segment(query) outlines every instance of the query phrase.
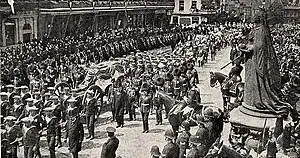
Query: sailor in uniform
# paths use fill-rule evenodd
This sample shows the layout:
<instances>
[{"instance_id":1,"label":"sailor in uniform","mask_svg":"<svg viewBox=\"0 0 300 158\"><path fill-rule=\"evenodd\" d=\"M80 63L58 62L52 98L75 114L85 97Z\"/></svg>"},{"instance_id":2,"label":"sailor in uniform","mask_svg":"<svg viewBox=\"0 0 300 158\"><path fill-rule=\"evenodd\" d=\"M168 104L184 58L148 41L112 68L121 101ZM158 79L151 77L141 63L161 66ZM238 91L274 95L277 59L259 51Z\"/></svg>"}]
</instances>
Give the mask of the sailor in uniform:
<instances>
[{"instance_id":1,"label":"sailor in uniform","mask_svg":"<svg viewBox=\"0 0 300 158\"><path fill-rule=\"evenodd\" d=\"M44 109L44 111L46 115L45 119L47 124L46 130L47 132L47 140L50 153L50 158L55 158L55 148L56 138L55 140L56 134L56 129L59 123L58 119L56 117L53 113L55 108L53 107L48 107Z\"/></svg>"}]
</instances>

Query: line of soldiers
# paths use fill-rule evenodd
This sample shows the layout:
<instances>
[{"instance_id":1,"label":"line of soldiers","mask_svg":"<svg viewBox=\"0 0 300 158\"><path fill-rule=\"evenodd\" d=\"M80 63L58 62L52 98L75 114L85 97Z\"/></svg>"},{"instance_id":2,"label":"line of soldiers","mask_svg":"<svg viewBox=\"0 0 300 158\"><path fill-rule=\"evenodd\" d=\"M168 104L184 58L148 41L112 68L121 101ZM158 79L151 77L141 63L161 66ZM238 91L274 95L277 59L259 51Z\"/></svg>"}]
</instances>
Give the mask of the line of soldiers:
<instances>
[{"instance_id":1,"label":"line of soldiers","mask_svg":"<svg viewBox=\"0 0 300 158\"><path fill-rule=\"evenodd\" d=\"M83 127L80 115L79 114L82 107L79 98L77 95L76 90L72 90L72 94L66 89L64 89L60 96L55 95L55 91L54 87L49 87L46 93L42 95L39 91L29 92L29 88L27 86L15 87L12 85L6 85L7 92L1 92L1 132L2 152L1 150L2 157L18 157L17 148L24 146L24 157L29 158L36 157L41 157L40 148L40 138L46 135L50 153L50 157L55 157L55 147L62 147L62 129L66 130L65 135L65 139L69 141L69 149L73 156L74 157L78 157L78 153L81 149L81 143L83 140ZM90 98L90 95L86 96Z\"/></svg>"}]
</instances>

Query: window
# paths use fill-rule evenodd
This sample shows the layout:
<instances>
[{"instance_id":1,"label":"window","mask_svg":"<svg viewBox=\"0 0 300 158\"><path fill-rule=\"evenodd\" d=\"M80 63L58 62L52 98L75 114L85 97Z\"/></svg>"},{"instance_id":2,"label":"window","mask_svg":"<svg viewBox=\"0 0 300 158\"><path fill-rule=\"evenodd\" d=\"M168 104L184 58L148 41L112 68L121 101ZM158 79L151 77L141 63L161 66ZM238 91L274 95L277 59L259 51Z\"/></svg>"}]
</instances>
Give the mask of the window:
<instances>
[{"instance_id":1,"label":"window","mask_svg":"<svg viewBox=\"0 0 300 158\"><path fill-rule=\"evenodd\" d=\"M175 17L174 15L173 20L173 24L178 24L178 17Z\"/></svg>"},{"instance_id":2,"label":"window","mask_svg":"<svg viewBox=\"0 0 300 158\"><path fill-rule=\"evenodd\" d=\"M196 9L197 7L197 1L192 1L191 9Z\"/></svg>"},{"instance_id":3,"label":"window","mask_svg":"<svg viewBox=\"0 0 300 158\"><path fill-rule=\"evenodd\" d=\"M182 1L179 1L179 11L183 11L184 9L184 1L180 0Z\"/></svg>"},{"instance_id":4,"label":"window","mask_svg":"<svg viewBox=\"0 0 300 158\"><path fill-rule=\"evenodd\" d=\"M199 17L192 17L192 24L198 24L199 22Z\"/></svg>"}]
</instances>

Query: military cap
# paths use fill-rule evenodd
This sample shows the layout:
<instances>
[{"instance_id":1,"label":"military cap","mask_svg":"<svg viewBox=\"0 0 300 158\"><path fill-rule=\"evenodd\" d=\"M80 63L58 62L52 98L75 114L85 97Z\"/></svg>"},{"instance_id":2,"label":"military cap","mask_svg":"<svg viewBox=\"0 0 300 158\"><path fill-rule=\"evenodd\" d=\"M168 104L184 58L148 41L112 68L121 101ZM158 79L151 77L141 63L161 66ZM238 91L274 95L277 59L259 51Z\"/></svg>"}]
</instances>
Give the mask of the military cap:
<instances>
[{"instance_id":1,"label":"military cap","mask_svg":"<svg viewBox=\"0 0 300 158\"><path fill-rule=\"evenodd\" d=\"M43 110L46 112L51 112L55 110L55 108L53 107L47 107Z\"/></svg>"},{"instance_id":2,"label":"military cap","mask_svg":"<svg viewBox=\"0 0 300 158\"><path fill-rule=\"evenodd\" d=\"M201 140L200 136L195 135L191 135L193 136L190 136L189 141L191 144L197 145L201 144L202 141ZM203 138L202 137L202 139L203 139Z\"/></svg>"},{"instance_id":3,"label":"military cap","mask_svg":"<svg viewBox=\"0 0 300 158\"><path fill-rule=\"evenodd\" d=\"M19 88L21 89L27 89L28 87L24 85Z\"/></svg>"},{"instance_id":4,"label":"military cap","mask_svg":"<svg viewBox=\"0 0 300 158\"><path fill-rule=\"evenodd\" d=\"M159 150L159 147L155 145L151 147L151 148L150 154L153 156L159 157L161 154Z\"/></svg>"},{"instance_id":5,"label":"military cap","mask_svg":"<svg viewBox=\"0 0 300 158\"><path fill-rule=\"evenodd\" d=\"M115 131L117 130L113 127L107 127L106 130L106 132L111 133L117 132Z\"/></svg>"},{"instance_id":6,"label":"military cap","mask_svg":"<svg viewBox=\"0 0 300 158\"><path fill-rule=\"evenodd\" d=\"M34 95L38 95L42 94L38 91L34 92Z\"/></svg>"},{"instance_id":7,"label":"military cap","mask_svg":"<svg viewBox=\"0 0 300 158\"><path fill-rule=\"evenodd\" d=\"M6 96L9 95L5 92L0 92L0 96Z\"/></svg>"},{"instance_id":8,"label":"military cap","mask_svg":"<svg viewBox=\"0 0 300 158\"><path fill-rule=\"evenodd\" d=\"M55 88L53 87L49 87L46 89L51 90L55 90Z\"/></svg>"},{"instance_id":9,"label":"military cap","mask_svg":"<svg viewBox=\"0 0 300 158\"><path fill-rule=\"evenodd\" d=\"M44 96L50 96L52 94L48 93L44 93Z\"/></svg>"},{"instance_id":10,"label":"military cap","mask_svg":"<svg viewBox=\"0 0 300 158\"><path fill-rule=\"evenodd\" d=\"M6 121L12 121L17 120L16 117L12 116L7 116L3 119Z\"/></svg>"},{"instance_id":11,"label":"military cap","mask_svg":"<svg viewBox=\"0 0 300 158\"><path fill-rule=\"evenodd\" d=\"M10 84L5 87L7 88L14 88L14 85Z\"/></svg>"},{"instance_id":12,"label":"military cap","mask_svg":"<svg viewBox=\"0 0 300 158\"><path fill-rule=\"evenodd\" d=\"M165 132L164 136L170 139L175 139L175 135L172 129L167 129Z\"/></svg>"},{"instance_id":13,"label":"military cap","mask_svg":"<svg viewBox=\"0 0 300 158\"><path fill-rule=\"evenodd\" d=\"M40 110L35 106L31 106L33 107L29 107L28 110L29 111L35 111Z\"/></svg>"},{"instance_id":14,"label":"military cap","mask_svg":"<svg viewBox=\"0 0 300 158\"><path fill-rule=\"evenodd\" d=\"M51 96L50 99L53 100L58 100L59 99L58 96L54 95L56 96Z\"/></svg>"},{"instance_id":15,"label":"military cap","mask_svg":"<svg viewBox=\"0 0 300 158\"><path fill-rule=\"evenodd\" d=\"M75 88L70 90L72 91L70 92L77 92L77 89Z\"/></svg>"},{"instance_id":16,"label":"military cap","mask_svg":"<svg viewBox=\"0 0 300 158\"><path fill-rule=\"evenodd\" d=\"M26 101L29 102L33 102L35 100L31 98L27 98Z\"/></svg>"},{"instance_id":17,"label":"military cap","mask_svg":"<svg viewBox=\"0 0 300 158\"><path fill-rule=\"evenodd\" d=\"M87 90L86 93L88 94L92 94L95 93L91 90Z\"/></svg>"},{"instance_id":18,"label":"military cap","mask_svg":"<svg viewBox=\"0 0 300 158\"><path fill-rule=\"evenodd\" d=\"M33 119L29 117L25 117L21 119L21 121L26 123L27 122L31 122L32 120Z\"/></svg>"},{"instance_id":19,"label":"military cap","mask_svg":"<svg viewBox=\"0 0 300 158\"><path fill-rule=\"evenodd\" d=\"M17 95L13 96L14 99L21 99L21 96Z\"/></svg>"},{"instance_id":20,"label":"military cap","mask_svg":"<svg viewBox=\"0 0 300 158\"><path fill-rule=\"evenodd\" d=\"M73 98L69 99L68 98L67 102L72 103L77 102L75 101L78 101Z\"/></svg>"}]
</instances>

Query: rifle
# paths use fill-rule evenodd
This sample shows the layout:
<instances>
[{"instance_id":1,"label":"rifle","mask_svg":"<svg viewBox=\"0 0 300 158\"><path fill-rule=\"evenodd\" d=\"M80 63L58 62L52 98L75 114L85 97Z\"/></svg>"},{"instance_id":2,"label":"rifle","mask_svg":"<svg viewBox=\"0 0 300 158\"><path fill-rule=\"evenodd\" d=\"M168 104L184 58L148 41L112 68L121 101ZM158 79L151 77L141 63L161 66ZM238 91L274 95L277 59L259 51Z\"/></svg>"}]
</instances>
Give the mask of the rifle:
<instances>
[{"instance_id":1,"label":"rifle","mask_svg":"<svg viewBox=\"0 0 300 158\"><path fill-rule=\"evenodd\" d=\"M243 54L244 56L244 53L242 53L237 57L235 58L231 61L222 67L221 66L221 71L223 69L234 62L235 61L242 57ZM240 52L240 49L236 48L239 50ZM241 52L242 52L243 51L241 51Z\"/></svg>"}]
</instances>

